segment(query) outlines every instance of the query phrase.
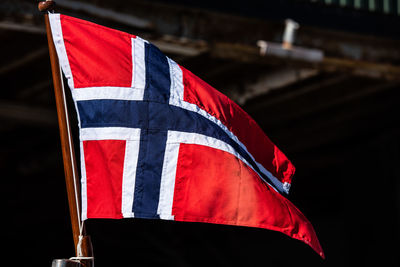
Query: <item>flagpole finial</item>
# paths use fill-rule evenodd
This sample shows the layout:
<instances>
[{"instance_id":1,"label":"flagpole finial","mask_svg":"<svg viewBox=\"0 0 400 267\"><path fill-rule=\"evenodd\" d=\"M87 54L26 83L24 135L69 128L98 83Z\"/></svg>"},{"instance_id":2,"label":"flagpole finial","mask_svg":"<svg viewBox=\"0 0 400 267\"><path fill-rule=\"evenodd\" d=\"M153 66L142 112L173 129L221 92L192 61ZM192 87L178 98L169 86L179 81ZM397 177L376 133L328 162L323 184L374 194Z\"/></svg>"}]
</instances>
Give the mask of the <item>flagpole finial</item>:
<instances>
[{"instance_id":1,"label":"flagpole finial","mask_svg":"<svg viewBox=\"0 0 400 267\"><path fill-rule=\"evenodd\" d=\"M44 12L50 11L54 9L55 3L55 1L51 0L47 0L45 1L41 1L38 3L38 7L39 11Z\"/></svg>"}]
</instances>

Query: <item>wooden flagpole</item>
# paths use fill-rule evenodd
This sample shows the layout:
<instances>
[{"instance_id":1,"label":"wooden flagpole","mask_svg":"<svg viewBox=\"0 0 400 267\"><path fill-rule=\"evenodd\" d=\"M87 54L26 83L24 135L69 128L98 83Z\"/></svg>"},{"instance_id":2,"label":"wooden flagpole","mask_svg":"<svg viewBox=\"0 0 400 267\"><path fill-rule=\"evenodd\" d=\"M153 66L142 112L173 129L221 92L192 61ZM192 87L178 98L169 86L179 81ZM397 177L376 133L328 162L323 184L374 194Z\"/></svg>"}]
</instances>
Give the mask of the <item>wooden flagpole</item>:
<instances>
[{"instance_id":1,"label":"wooden flagpole","mask_svg":"<svg viewBox=\"0 0 400 267\"><path fill-rule=\"evenodd\" d=\"M85 229L80 229L80 227L84 227L80 220L80 200L78 196L80 196L80 184L77 178L77 171L75 155L73 142L68 119L68 112L65 103L66 103L65 94L63 90L62 80L57 53L54 45L48 15L45 13L45 22L49 49L55 96L62 150L65 178L70 213L75 251L77 257L92 257L93 255L90 237L85 235ZM54 1L46 0L39 3L38 7L40 11L45 12L52 10L54 6ZM82 260L81 263L85 266L91 266L92 262L91 260ZM79 243L79 238L82 233L83 238L80 244ZM78 246L79 244L82 251L78 251Z\"/></svg>"}]
</instances>

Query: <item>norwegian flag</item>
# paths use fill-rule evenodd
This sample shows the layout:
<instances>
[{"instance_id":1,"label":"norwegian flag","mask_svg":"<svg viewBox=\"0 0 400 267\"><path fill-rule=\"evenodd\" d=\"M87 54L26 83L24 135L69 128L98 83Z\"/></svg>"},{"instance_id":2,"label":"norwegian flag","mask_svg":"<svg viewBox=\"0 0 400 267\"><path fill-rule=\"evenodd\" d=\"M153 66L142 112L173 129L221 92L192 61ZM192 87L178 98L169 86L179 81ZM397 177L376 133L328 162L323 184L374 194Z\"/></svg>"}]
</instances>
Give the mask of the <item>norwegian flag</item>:
<instances>
[{"instance_id":1,"label":"norwegian flag","mask_svg":"<svg viewBox=\"0 0 400 267\"><path fill-rule=\"evenodd\" d=\"M137 36L111 29L89 22L59 14L49 14L51 29L60 64L72 93L79 119L82 184L82 218L148 218L257 227L279 231L308 244L324 258L323 252L313 228L301 212L282 195L288 193L295 168L287 158L267 137L253 119L232 101L196 76L164 55L153 45Z\"/></svg>"}]
</instances>

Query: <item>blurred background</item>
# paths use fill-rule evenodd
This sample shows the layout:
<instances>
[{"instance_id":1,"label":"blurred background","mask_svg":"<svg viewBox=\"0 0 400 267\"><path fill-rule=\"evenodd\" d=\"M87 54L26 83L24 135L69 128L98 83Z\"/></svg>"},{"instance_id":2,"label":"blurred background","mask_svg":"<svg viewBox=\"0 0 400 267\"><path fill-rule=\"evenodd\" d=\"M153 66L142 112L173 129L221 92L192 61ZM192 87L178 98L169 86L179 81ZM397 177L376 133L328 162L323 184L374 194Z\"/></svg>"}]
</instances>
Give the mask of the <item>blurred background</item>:
<instances>
[{"instance_id":1,"label":"blurred background","mask_svg":"<svg viewBox=\"0 0 400 267\"><path fill-rule=\"evenodd\" d=\"M202 0L146 1L100 0L76 1L58 0L56 11L136 34L154 43L166 54L241 105L259 124L270 138L292 161L297 168L289 198L313 224L327 257L324 261L306 245L276 232L260 229L196 223L183 223L155 220L88 220L87 229L92 238L97 266L300 266L399 266L400 168L400 120L400 0L344 0L218 1ZM9 259L15 266L50 266L53 258L70 258L74 252L67 202L61 152L47 43L43 19L34 0L1 0L0 5L0 150L2 221L1 240L3 244L3 259Z\"/></svg>"}]
</instances>

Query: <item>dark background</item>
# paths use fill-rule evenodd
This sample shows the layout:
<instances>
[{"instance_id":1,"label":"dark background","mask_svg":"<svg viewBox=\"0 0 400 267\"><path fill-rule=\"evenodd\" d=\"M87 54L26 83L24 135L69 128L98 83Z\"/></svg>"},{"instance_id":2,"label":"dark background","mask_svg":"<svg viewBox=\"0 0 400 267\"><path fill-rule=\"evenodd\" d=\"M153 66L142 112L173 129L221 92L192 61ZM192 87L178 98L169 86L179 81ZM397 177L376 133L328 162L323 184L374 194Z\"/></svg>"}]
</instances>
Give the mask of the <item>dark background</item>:
<instances>
[{"instance_id":1,"label":"dark background","mask_svg":"<svg viewBox=\"0 0 400 267\"><path fill-rule=\"evenodd\" d=\"M134 219L114 220L87 220L87 229L92 238L97 266L391 266L399 266L400 162L399 143L400 51L399 32L400 26L398 1L187 1L100 1L85 1L91 6L78 9L61 2L58 11L137 34L153 42L172 58L241 104L297 167L289 198L313 224L327 258L323 260L306 245L277 232L259 229L206 224ZM1 198L3 202L1 240L3 245L2 260L9 259L15 266L50 266L52 259L72 257L74 252L67 202L59 137L47 45L42 16L37 10L35 1L5 1L0 2L0 136ZM252 54L258 39L280 43L285 21L288 16L301 24L294 45L325 51L324 62L317 64L285 58L265 57ZM103 16L94 6L152 21L152 27L126 25L114 17ZM232 49L221 51L219 44L228 44ZM297 78L281 84L292 72ZM178 51L168 50L166 44L177 46ZM278 77L278 86L273 86L273 77ZM190 48L191 53L184 53L184 48ZM305 78L303 72L312 73Z\"/></svg>"}]
</instances>

